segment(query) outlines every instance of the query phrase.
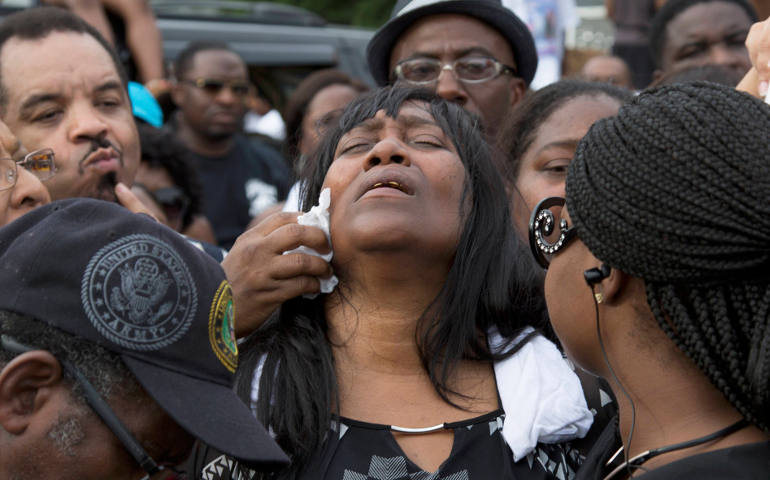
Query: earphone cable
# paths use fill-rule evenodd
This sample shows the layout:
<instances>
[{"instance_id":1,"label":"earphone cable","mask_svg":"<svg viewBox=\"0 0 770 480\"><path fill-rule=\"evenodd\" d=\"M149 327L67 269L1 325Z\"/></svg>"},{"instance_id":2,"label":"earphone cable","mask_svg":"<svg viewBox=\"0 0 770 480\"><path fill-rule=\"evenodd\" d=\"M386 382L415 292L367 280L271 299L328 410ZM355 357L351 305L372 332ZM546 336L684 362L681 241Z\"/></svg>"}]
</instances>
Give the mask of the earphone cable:
<instances>
[{"instance_id":1,"label":"earphone cable","mask_svg":"<svg viewBox=\"0 0 770 480\"><path fill-rule=\"evenodd\" d=\"M590 288L595 309L597 336L604 361L612 377L619 387L623 394L629 402L631 407L631 425L623 453L628 472L629 477L631 477L631 466L628 462L628 457L629 449L634 432L636 417L636 411L634 402L630 395L626 390L611 365L606 351L600 329L599 306L595 294L595 288L592 284Z\"/></svg>"}]
</instances>

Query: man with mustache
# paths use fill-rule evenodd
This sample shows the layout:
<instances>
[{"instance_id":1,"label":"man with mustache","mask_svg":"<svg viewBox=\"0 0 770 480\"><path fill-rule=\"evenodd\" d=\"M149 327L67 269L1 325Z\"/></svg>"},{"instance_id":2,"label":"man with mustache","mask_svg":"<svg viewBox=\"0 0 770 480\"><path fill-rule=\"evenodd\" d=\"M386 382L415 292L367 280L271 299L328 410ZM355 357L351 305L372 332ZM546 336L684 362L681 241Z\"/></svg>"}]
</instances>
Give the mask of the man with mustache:
<instances>
[{"instance_id":1,"label":"man with mustache","mask_svg":"<svg viewBox=\"0 0 770 480\"><path fill-rule=\"evenodd\" d=\"M127 80L114 52L96 31L73 15L57 8L42 8L23 11L8 18L0 26L0 116L27 149L52 148L55 152L58 171L46 184L53 200L74 197L91 197L116 202L119 195L126 193L122 185L116 189L118 182L128 185L132 183L139 163L140 145L126 88Z\"/></svg>"},{"instance_id":2,"label":"man with mustache","mask_svg":"<svg viewBox=\"0 0 770 480\"><path fill-rule=\"evenodd\" d=\"M193 43L180 53L175 64L176 83L172 89L172 97L179 110L172 123L179 139L191 152L202 181L204 194L204 213L213 226L215 235L220 246L230 248L235 240L247 227L252 219L268 207L285 198L289 184L288 168L279 155L269 147L250 141L240 133L247 108L246 102L250 87L247 68L242 58L223 43Z\"/></svg>"}]
</instances>

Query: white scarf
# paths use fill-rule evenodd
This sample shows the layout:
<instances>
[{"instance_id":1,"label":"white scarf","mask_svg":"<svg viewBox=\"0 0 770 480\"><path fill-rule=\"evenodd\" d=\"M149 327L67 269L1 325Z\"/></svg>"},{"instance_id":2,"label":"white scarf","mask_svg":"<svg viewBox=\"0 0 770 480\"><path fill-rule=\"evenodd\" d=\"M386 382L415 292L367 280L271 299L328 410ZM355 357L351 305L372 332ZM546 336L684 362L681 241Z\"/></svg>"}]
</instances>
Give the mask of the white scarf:
<instances>
[{"instance_id":1,"label":"white scarf","mask_svg":"<svg viewBox=\"0 0 770 480\"><path fill-rule=\"evenodd\" d=\"M513 452L514 461L518 461L534 450L538 443L558 443L585 436L593 422L593 416L587 405L579 379L555 345L540 335L535 335L512 356L494 365L499 395L506 416L502 431L502 436ZM488 333L488 342L493 353L504 353L505 340L494 326ZM528 326L510 345L514 346L525 336L534 331Z\"/></svg>"}]
</instances>

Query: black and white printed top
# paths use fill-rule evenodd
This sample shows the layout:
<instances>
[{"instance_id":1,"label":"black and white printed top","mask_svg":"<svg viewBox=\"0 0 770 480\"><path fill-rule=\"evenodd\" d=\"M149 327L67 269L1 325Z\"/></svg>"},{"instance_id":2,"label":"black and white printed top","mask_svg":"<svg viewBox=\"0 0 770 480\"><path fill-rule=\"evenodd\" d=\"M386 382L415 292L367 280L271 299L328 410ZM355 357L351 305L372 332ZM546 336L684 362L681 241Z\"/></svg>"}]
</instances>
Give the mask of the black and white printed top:
<instances>
[{"instance_id":1,"label":"black and white printed top","mask_svg":"<svg viewBox=\"0 0 770 480\"><path fill-rule=\"evenodd\" d=\"M614 432L617 428L614 418L616 407L609 399L605 383L583 372L578 372L589 406L594 414L594 425L587 437L566 443L538 444L535 449L518 462L514 462L511 450L501 435L506 415L502 409L471 419L445 425L454 432L454 442L450 455L436 472L425 472L412 462L401 449L387 426L342 418L331 425L327 442L307 466L300 479L305 480L481 480L515 479L532 480L544 479L571 480L601 433ZM232 459L203 445L197 445L186 469L190 478L206 480L252 480L255 474ZM610 452L618 448L614 439L602 448ZM582 471L586 478L595 478L591 473ZM593 464L590 469L602 470ZM516 418L515 410L508 415Z\"/></svg>"},{"instance_id":2,"label":"black and white printed top","mask_svg":"<svg viewBox=\"0 0 770 480\"><path fill-rule=\"evenodd\" d=\"M567 480L573 478L581 459L579 452L568 444L540 444L522 460L514 463L511 451L501 434L505 415L501 409L478 417L445 425L445 429L454 431L454 442L450 455L436 472L426 472L413 463L401 449L387 425L379 425L343 418L334 422L324 446L308 464L300 476L300 480L485 480L496 479L537 480ZM196 456L205 456L207 461L199 471L203 480L254 479L254 473L224 456L212 456L213 452L201 446L195 452Z\"/></svg>"},{"instance_id":3,"label":"black and white printed top","mask_svg":"<svg viewBox=\"0 0 770 480\"><path fill-rule=\"evenodd\" d=\"M579 462L578 453L566 444L541 444L523 460L514 463L511 451L501 435L505 415L501 409L475 418L453 423L445 424L444 428L454 432L454 441L450 455L436 472L426 472L412 462L402 450L393 436L389 426L369 423L343 418L333 424L329 438L322 449L303 472L302 479L345 480L425 480L554 479L565 480L574 476L574 469Z\"/></svg>"},{"instance_id":4,"label":"black and white printed top","mask_svg":"<svg viewBox=\"0 0 770 480\"><path fill-rule=\"evenodd\" d=\"M425 472L411 461L396 442L389 426L336 417L331 423L326 441L301 471L299 480L489 480L494 479L539 480L543 479L572 480L585 455L616 413L616 408L603 381L578 370L574 387L593 417L593 426L583 438L574 438L570 441L534 442L517 457L509 436L504 438L504 429L525 427L523 431L539 428L540 421L532 422L533 412L515 394L524 387L536 391L540 385L550 383L545 374L561 370L562 355L553 347L550 354L537 346L539 342L530 342L529 347L524 347L512 358L527 359L527 368L539 371L525 382L513 382L520 364L513 363L503 368L502 362L495 363L495 370L500 408L481 416L459 422L445 424L444 428L454 431L454 442L449 456L435 472ZM256 475L233 460L203 446L198 446L189 460L187 471L204 480L251 479ZM570 403L565 396L558 394L545 402ZM549 370L542 363L550 362L559 368ZM505 426L506 421L517 422L512 426ZM548 420L547 416L535 416L541 420ZM258 367L255 378L262 375Z\"/></svg>"}]
</instances>

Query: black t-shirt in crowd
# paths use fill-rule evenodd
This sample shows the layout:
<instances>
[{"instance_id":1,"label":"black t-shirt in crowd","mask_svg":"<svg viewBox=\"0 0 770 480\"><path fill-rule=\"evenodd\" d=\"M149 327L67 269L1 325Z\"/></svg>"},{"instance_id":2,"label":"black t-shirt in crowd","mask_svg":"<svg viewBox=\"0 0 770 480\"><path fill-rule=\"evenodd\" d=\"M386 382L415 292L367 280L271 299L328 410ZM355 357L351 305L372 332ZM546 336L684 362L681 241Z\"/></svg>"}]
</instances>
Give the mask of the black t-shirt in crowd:
<instances>
[{"instance_id":1,"label":"black t-shirt in crowd","mask_svg":"<svg viewBox=\"0 0 770 480\"><path fill-rule=\"evenodd\" d=\"M191 158L198 171L203 188L203 209L205 215L211 223L218 243L222 248L229 249L240 234L245 230L251 219L268 207L286 198L290 185L290 171L278 152L268 146L239 134L235 136L233 148L226 155L219 157L205 157L190 151Z\"/></svg>"}]
</instances>

